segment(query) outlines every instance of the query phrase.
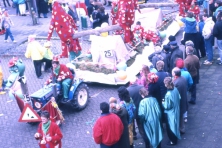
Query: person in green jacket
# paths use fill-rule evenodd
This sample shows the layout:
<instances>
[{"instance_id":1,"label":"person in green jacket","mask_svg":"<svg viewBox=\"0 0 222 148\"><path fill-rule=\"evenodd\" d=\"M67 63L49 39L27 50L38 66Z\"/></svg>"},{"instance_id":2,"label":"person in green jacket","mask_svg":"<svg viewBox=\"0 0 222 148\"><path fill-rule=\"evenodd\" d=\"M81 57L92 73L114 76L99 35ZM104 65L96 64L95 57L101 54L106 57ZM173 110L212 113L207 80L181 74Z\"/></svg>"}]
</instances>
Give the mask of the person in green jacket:
<instances>
[{"instance_id":1,"label":"person in green jacket","mask_svg":"<svg viewBox=\"0 0 222 148\"><path fill-rule=\"evenodd\" d=\"M179 139L180 139L179 123L180 121L180 100L181 98L179 92L176 87L175 88L171 77L167 77L164 79L164 83L167 88L167 92L164 99L162 100L162 104L164 108L165 115L167 120L166 121L166 128L167 134L169 138L170 141L169 141L168 145L176 145L178 140Z\"/></svg>"},{"instance_id":2,"label":"person in green jacket","mask_svg":"<svg viewBox=\"0 0 222 148\"><path fill-rule=\"evenodd\" d=\"M161 142L163 138L162 128L161 117L161 112L160 107L156 99L156 98L149 96L148 93L147 89L143 87L144 88L141 88L139 92L143 99L144 100L141 100L139 107L138 115L140 119L143 124L145 132L149 140L150 144L147 144L146 142L146 148L149 148L151 144L153 148L161 148Z\"/></svg>"}]
</instances>

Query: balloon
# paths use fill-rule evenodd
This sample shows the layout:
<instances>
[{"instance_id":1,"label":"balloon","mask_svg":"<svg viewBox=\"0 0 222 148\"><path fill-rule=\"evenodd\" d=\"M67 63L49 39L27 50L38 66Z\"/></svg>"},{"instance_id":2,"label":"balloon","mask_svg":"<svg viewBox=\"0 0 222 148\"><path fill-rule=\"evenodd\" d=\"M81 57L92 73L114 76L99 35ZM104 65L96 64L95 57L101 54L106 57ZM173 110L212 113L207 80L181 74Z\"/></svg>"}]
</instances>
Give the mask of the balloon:
<instances>
[{"instance_id":1,"label":"balloon","mask_svg":"<svg viewBox=\"0 0 222 148\"><path fill-rule=\"evenodd\" d=\"M86 54L87 58L91 58L90 59L92 58L92 54Z\"/></svg>"},{"instance_id":2,"label":"balloon","mask_svg":"<svg viewBox=\"0 0 222 148\"><path fill-rule=\"evenodd\" d=\"M183 28L184 24L182 21L178 20L177 21L177 22L181 28L182 26Z\"/></svg>"},{"instance_id":3,"label":"balloon","mask_svg":"<svg viewBox=\"0 0 222 148\"><path fill-rule=\"evenodd\" d=\"M108 32L104 32L100 34L100 36L105 37L109 36L108 35Z\"/></svg>"},{"instance_id":4,"label":"balloon","mask_svg":"<svg viewBox=\"0 0 222 148\"><path fill-rule=\"evenodd\" d=\"M166 31L161 31L159 32L161 39L162 37L162 39L166 37Z\"/></svg>"},{"instance_id":5,"label":"balloon","mask_svg":"<svg viewBox=\"0 0 222 148\"><path fill-rule=\"evenodd\" d=\"M126 63L122 62L121 62L117 64L116 67L119 71L122 71L120 70L125 71L127 67Z\"/></svg>"},{"instance_id":6,"label":"balloon","mask_svg":"<svg viewBox=\"0 0 222 148\"><path fill-rule=\"evenodd\" d=\"M106 23L102 23L101 25L101 29L102 28L109 26L109 24L105 22Z\"/></svg>"},{"instance_id":7,"label":"balloon","mask_svg":"<svg viewBox=\"0 0 222 148\"><path fill-rule=\"evenodd\" d=\"M117 78L121 80L125 80L127 78L127 74L126 71L124 71L120 70L122 71L117 71L116 74L117 74Z\"/></svg>"}]
</instances>

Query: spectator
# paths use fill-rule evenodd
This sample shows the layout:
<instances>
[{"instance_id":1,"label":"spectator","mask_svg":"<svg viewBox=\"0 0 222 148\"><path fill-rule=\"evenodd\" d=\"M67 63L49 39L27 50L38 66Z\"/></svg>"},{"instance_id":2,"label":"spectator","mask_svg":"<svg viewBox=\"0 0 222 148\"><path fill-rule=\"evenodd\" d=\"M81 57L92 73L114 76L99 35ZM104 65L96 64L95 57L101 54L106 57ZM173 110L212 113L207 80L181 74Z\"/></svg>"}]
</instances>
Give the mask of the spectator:
<instances>
[{"instance_id":1,"label":"spectator","mask_svg":"<svg viewBox=\"0 0 222 148\"><path fill-rule=\"evenodd\" d=\"M8 36L10 37L13 43L16 43L16 41L15 41L11 31L11 26L14 26L14 24L9 16L8 11L7 9L3 9L2 13L3 11L2 20L0 26L3 26L6 32L5 33L5 37L4 42L9 42L8 40Z\"/></svg>"},{"instance_id":2,"label":"spectator","mask_svg":"<svg viewBox=\"0 0 222 148\"><path fill-rule=\"evenodd\" d=\"M193 80L190 74L184 66L184 62L183 59L178 58L176 61L176 67L180 68L181 74L181 76L185 78L187 82L187 91L189 91L189 90L193 84ZM184 114L183 116L184 118L184 122L187 122L187 113L188 109Z\"/></svg>"},{"instance_id":3,"label":"spectator","mask_svg":"<svg viewBox=\"0 0 222 148\"><path fill-rule=\"evenodd\" d=\"M130 147L133 147L133 124L135 117L135 109L136 109L134 104L132 98L131 99L128 91L126 88L127 87L121 86L122 87L118 88L118 95L120 99L121 103L120 101L120 106L125 108L128 112L129 120L128 124L129 134L130 143Z\"/></svg>"},{"instance_id":4,"label":"spectator","mask_svg":"<svg viewBox=\"0 0 222 148\"><path fill-rule=\"evenodd\" d=\"M205 48L204 39L202 35L202 31L204 26L203 14L200 14L199 16L199 20L200 20L198 24L199 32L198 31L199 39L200 39L199 42L199 47L201 55L202 59L203 58L206 56L206 52Z\"/></svg>"},{"instance_id":5,"label":"spectator","mask_svg":"<svg viewBox=\"0 0 222 148\"><path fill-rule=\"evenodd\" d=\"M152 62L152 64L156 69L156 63L159 61L164 61L164 56L165 56L163 52L162 54L162 50L160 46L155 46L154 50L156 51L147 58Z\"/></svg>"},{"instance_id":6,"label":"spectator","mask_svg":"<svg viewBox=\"0 0 222 148\"><path fill-rule=\"evenodd\" d=\"M186 51L187 57L184 61L184 64L188 71L191 75L193 82L193 84L190 89L191 94L191 98L189 102L191 104L195 104L196 102L196 86L198 79L198 75L200 66L198 57L194 55L193 56L193 51L194 51L192 47L191 48L190 46L186 48Z\"/></svg>"},{"instance_id":7,"label":"spectator","mask_svg":"<svg viewBox=\"0 0 222 148\"><path fill-rule=\"evenodd\" d=\"M142 85L138 85L137 82L137 78L138 77L134 76L130 78L130 84L128 88L127 89L129 92L131 98L132 98L136 108L135 113L135 117L138 128L139 127L141 123L139 120L138 115L138 111L140 102L142 99L141 95L139 94L139 90L143 87ZM134 123L133 130L134 140L136 140L137 139L136 134L135 128L135 124ZM140 131L140 128L139 129Z\"/></svg>"},{"instance_id":8,"label":"spectator","mask_svg":"<svg viewBox=\"0 0 222 148\"><path fill-rule=\"evenodd\" d=\"M175 63L176 59L179 58L183 58L183 54L182 50L179 49L179 46L178 46L176 41L172 41L171 43L170 41L171 53L169 60L169 71L172 72L172 69L176 66Z\"/></svg>"},{"instance_id":9,"label":"spectator","mask_svg":"<svg viewBox=\"0 0 222 148\"><path fill-rule=\"evenodd\" d=\"M108 23L109 16L108 13L105 13L105 9L102 5L100 8L99 6L98 12L96 16L96 19L92 22L94 23L98 23L98 27L102 27L100 26L104 23Z\"/></svg>"},{"instance_id":10,"label":"spectator","mask_svg":"<svg viewBox=\"0 0 222 148\"><path fill-rule=\"evenodd\" d=\"M26 7L25 0L17 0L18 5L19 7L20 15L22 16L26 16L25 12L26 14Z\"/></svg>"},{"instance_id":11,"label":"spectator","mask_svg":"<svg viewBox=\"0 0 222 148\"><path fill-rule=\"evenodd\" d=\"M205 60L203 64L206 65L212 65L213 59L213 33L214 21L213 23L212 17L208 17L207 13L206 15L205 13L203 16L204 23L205 21L204 27L202 33L202 34L204 38L205 45L207 56L207 60Z\"/></svg>"},{"instance_id":12,"label":"spectator","mask_svg":"<svg viewBox=\"0 0 222 148\"><path fill-rule=\"evenodd\" d=\"M39 18L43 18L41 16L42 13L44 18L49 18L47 17L48 9L48 3L44 0L38 0L38 5L37 3L38 7L38 12Z\"/></svg>"},{"instance_id":13,"label":"spectator","mask_svg":"<svg viewBox=\"0 0 222 148\"><path fill-rule=\"evenodd\" d=\"M42 73L41 70L42 63L43 57L43 48L40 44L39 42L35 41L35 35L29 35L28 40L28 45L25 53L25 57L27 58L31 58L33 62L37 78L39 79L43 79Z\"/></svg>"},{"instance_id":14,"label":"spectator","mask_svg":"<svg viewBox=\"0 0 222 148\"><path fill-rule=\"evenodd\" d=\"M78 20L79 21L78 15L76 9L75 5L71 4L69 4L68 9L69 7L68 13L73 19L75 22L76 24Z\"/></svg>"},{"instance_id":15,"label":"spectator","mask_svg":"<svg viewBox=\"0 0 222 148\"><path fill-rule=\"evenodd\" d=\"M100 144L100 148L117 148L118 146L118 142L120 139L124 128L122 122L118 116L114 114L109 112L109 104L105 102L101 102L103 103L100 103L100 110L102 111L101 116L96 122L93 129L93 135L94 141L98 144Z\"/></svg>"},{"instance_id":16,"label":"spectator","mask_svg":"<svg viewBox=\"0 0 222 148\"><path fill-rule=\"evenodd\" d=\"M179 68L177 67L175 67L172 71L173 81L174 85L177 89L179 92L181 98L180 101L180 133L182 134L186 133L185 132L184 117L183 116L186 112L188 110L187 97L187 82L185 78L183 77L181 77L181 72Z\"/></svg>"},{"instance_id":17,"label":"spectator","mask_svg":"<svg viewBox=\"0 0 222 148\"><path fill-rule=\"evenodd\" d=\"M147 77L150 72L150 70L148 66L144 65L143 64L142 69L140 72L141 77L138 81L138 84L141 85L147 89L148 89L148 82L149 84L148 79Z\"/></svg>"},{"instance_id":18,"label":"spectator","mask_svg":"<svg viewBox=\"0 0 222 148\"><path fill-rule=\"evenodd\" d=\"M45 42L44 45L44 51L43 58L42 62L45 62L45 66L44 71L50 73L51 73L52 65L53 54L50 48L51 48L51 42L47 41L49 42Z\"/></svg>"},{"instance_id":19,"label":"spectator","mask_svg":"<svg viewBox=\"0 0 222 148\"><path fill-rule=\"evenodd\" d=\"M199 42L197 29L196 25L197 27L197 22L195 18L194 19L194 14L191 12L187 12L186 17L181 19L181 20L185 25L184 32L185 32L184 36L184 40L181 42L184 46L185 44L185 42L189 40L191 40L194 44L195 49L197 50L199 49L199 45L198 41ZM199 52L197 52L198 56L199 58Z\"/></svg>"},{"instance_id":20,"label":"spectator","mask_svg":"<svg viewBox=\"0 0 222 148\"><path fill-rule=\"evenodd\" d=\"M169 141L168 145L176 145L178 140L179 139L180 139L179 123L180 115L180 96L179 91L175 88L171 77L167 77L164 79L164 83L167 88L167 92L164 99L163 98L162 104L165 110L166 122L166 128L167 134L169 138L170 141Z\"/></svg>"},{"instance_id":21,"label":"spectator","mask_svg":"<svg viewBox=\"0 0 222 148\"><path fill-rule=\"evenodd\" d=\"M50 120L50 115L48 111L42 111L41 116L40 114L42 122L39 125L37 133L35 133L34 138L35 136L36 140L39 140L39 144L40 148L50 147L54 148L52 147L62 148L62 145L61 140L63 137L63 136L58 125Z\"/></svg>"},{"instance_id":22,"label":"spectator","mask_svg":"<svg viewBox=\"0 0 222 148\"><path fill-rule=\"evenodd\" d=\"M109 100L110 108L112 113L116 114L121 120L123 124L124 128L123 130L123 134L122 134L120 139L118 143L118 147L121 148L130 148L129 133L128 126L129 118L127 110L124 108L119 106L121 105L117 104L117 99L112 97Z\"/></svg>"},{"instance_id":23,"label":"spectator","mask_svg":"<svg viewBox=\"0 0 222 148\"><path fill-rule=\"evenodd\" d=\"M164 70L165 72L169 72L169 61L171 53L171 49L170 46L166 45L163 45L163 47L162 54L164 58L163 62L164 60Z\"/></svg>"},{"instance_id":24,"label":"spectator","mask_svg":"<svg viewBox=\"0 0 222 148\"><path fill-rule=\"evenodd\" d=\"M99 25L99 21L97 21L98 17L98 8L100 7L95 6L95 10L93 11L92 16L93 21L92 24L94 30L96 27L101 27Z\"/></svg>"},{"instance_id":25,"label":"spectator","mask_svg":"<svg viewBox=\"0 0 222 148\"><path fill-rule=\"evenodd\" d=\"M151 144L153 148L161 148L161 142L163 138L162 128L161 117L161 112L160 107L157 101L154 97L149 96L148 92L145 88L141 88L139 92L143 99L143 101L142 99L139 106L139 110L138 114L143 125L145 130L146 136L147 136L149 140L148 142L150 143L145 143L146 148L149 148Z\"/></svg>"},{"instance_id":26,"label":"spectator","mask_svg":"<svg viewBox=\"0 0 222 148\"><path fill-rule=\"evenodd\" d=\"M215 25L214 26L213 30L213 34L217 39L217 43L220 56L219 61L217 64L220 65L222 65L222 12L220 12L217 16L217 21Z\"/></svg>"},{"instance_id":27,"label":"spectator","mask_svg":"<svg viewBox=\"0 0 222 148\"><path fill-rule=\"evenodd\" d=\"M89 18L93 17L92 16L92 14L95 9L94 1L92 0L90 0L89 6L87 8Z\"/></svg>"},{"instance_id":28,"label":"spectator","mask_svg":"<svg viewBox=\"0 0 222 148\"><path fill-rule=\"evenodd\" d=\"M222 11L222 4L221 0L217 0L214 4L216 8L215 12L214 13L214 17L217 18L219 11Z\"/></svg>"},{"instance_id":29,"label":"spectator","mask_svg":"<svg viewBox=\"0 0 222 148\"><path fill-rule=\"evenodd\" d=\"M13 0L13 4L16 9L16 14L17 16L21 15L19 8L18 1L19 0Z\"/></svg>"}]
</instances>

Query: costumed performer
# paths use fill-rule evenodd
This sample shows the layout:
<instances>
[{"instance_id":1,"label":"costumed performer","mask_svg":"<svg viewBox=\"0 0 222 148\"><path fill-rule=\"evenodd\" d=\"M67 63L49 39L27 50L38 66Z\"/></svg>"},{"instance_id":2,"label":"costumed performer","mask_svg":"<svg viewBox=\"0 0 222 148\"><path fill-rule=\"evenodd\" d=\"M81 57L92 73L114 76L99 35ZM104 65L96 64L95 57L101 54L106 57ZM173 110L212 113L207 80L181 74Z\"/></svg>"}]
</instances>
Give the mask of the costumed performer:
<instances>
[{"instance_id":1,"label":"costumed performer","mask_svg":"<svg viewBox=\"0 0 222 148\"><path fill-rule=\"evenodd\" d=\"M71 72L67 66L63 64L61 64L60 65L58 56L54 56L52 62L53 70L52 74L49 79L45 82L45 85L47 85L53 82L55 82L58 84L56 85L62 86L63 93L63 97L62 102L64 102L65 103L69 101L68 96L69 90L73 77L72 73Z\"/></svg>"},{"instance_id":2,"label":"costumed performer","mask_svg":"<svg viewBox=\"0 0 222 148\"><path fill-rule=\"evenodd\" d=\"M51 48L51 42L45 42L44 45L44 49L43 47L44 51L43 58L43 62L45 62L45 66L44 71L50 73L51 71L52 66L52 62L53 54L50 48Z\"/></svg>"},{"instance_id":3,"label":"costumed performer","mask_svg":"<svg viewBox=\"0 0 222 148\"><path fill-rule=\"evenodd\" d=\"M55 29L58 35L61 40L61 44L62 52L60 56L62 58L68 58L68 54L71 61L81 53L81 48L78 39L73 39L73 35L75 34L75 30L77 30L76 24L75 23L71 16L65 12L65 11L61 6L58 1L55 1L53 5L52 12L52 18L50 24L48 35L48 41L50 40L54 29Z\"/></svg>"},{"instance_id":4,"label":"costumed performer","mask_svg":"<svg viewBox=\"0 0 222 148\"><path fill-rule=\"evenodd\" d=\"M50 120L50 115L48 111L43 111L40 116L41 116L41 119L43 121L39 124L37 133L35 133L34 138L35 136L36 140L39 140L39 144L40 148L62 148L62 144L61 139L63 138L63 134L62 134L60 129L58 125Z\"/></svg>"}]
</instances>

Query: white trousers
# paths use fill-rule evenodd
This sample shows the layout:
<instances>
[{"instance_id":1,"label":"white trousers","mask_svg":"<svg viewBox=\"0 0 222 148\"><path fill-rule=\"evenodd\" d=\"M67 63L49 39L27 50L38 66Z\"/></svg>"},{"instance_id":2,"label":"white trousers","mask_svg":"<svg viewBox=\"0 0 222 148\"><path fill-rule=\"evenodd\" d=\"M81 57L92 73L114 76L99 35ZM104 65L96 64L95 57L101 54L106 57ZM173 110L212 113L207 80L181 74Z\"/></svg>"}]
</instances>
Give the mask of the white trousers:
<instances>
[{"instance_id":1,"label":"white trousers","mask_svg":"<svg viewBox=\"0 0 222 148\"><path fill-rule=\"evenodd\" d=\"M20 12L21 15L25 14L26 9L26 5L24 4L19 4L19 8Z\"/></svg>"}]
</instances>

